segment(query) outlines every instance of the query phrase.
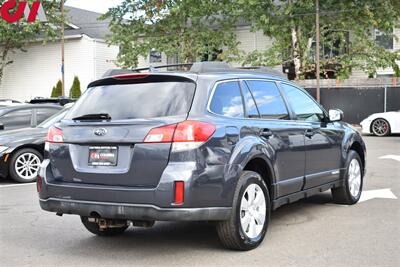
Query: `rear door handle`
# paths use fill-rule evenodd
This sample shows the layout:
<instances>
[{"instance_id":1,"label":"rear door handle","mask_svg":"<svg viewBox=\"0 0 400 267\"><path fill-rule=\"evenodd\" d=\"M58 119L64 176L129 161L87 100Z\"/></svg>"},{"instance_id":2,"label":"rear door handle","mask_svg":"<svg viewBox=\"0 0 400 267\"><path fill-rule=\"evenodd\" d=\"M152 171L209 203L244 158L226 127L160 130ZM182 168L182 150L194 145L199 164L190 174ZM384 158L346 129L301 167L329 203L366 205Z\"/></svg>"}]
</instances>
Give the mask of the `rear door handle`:
<instances>
[{"instance_id":1,"label":"rear door handle","mask_svg":"<svg viewBox=\"0 0 400 267\"><path fill-rule=\"evenodd\" d=\"M272 136L273 134L273 132L269 129L262 129L260 132L260 136L268 138Z\"/></svg>"},{"instance_id":2,"label":"rear door handle","mask_svg":"<svg viewBox=\"0 0 400 267\"><path fill-rule=\"evenodd\" d=\"M310 138L314 136L315 135L315 131L312 129L307 129L305 132L305 136Z\"/></svg>"}]
</instances>

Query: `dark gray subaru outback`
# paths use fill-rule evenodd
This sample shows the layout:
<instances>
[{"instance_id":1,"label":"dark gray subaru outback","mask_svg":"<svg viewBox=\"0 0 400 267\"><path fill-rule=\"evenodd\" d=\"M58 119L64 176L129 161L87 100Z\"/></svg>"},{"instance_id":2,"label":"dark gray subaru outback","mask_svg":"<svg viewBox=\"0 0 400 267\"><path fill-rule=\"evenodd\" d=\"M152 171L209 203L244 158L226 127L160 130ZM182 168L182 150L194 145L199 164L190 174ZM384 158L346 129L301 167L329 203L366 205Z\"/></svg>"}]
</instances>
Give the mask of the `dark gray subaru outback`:
<instances>
[{"instance_id":1,"label":"dark gray subaru outback","mask_svg":"<svg viewBox=\"0 0 400 267\"><path fill-rule=\"evenodd\" d=\"M139 72L108 77L91 83L86 92L62 121L49 130L46 146L47 155L40 172L37 185L42 209L59 214L75 214L81 216L82 223L90 232L102 236L121 234L131 225L149 227L156 221L216 221L218 235L224 247L240 250L249 250L259 246L266 233L272 209L330 189L335 202L348 205L354 204L360 199L365 171L366 147L359 133L341 120L343 115L340 110L332 110L328 113L302 89L285 79L262 69L233 69L223 63L195 63L188 72L160 72L150 69L149 73Z\"/></svg>"}]
</instances>

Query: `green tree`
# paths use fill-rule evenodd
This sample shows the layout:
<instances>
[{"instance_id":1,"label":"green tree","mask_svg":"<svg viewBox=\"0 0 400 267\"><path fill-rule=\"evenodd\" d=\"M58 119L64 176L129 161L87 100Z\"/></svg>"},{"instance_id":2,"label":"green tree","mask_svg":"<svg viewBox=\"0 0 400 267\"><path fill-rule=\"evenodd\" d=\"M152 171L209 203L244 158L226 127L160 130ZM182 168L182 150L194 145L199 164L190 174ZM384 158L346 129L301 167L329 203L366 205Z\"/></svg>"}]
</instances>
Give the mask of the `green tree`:
<instances>
[{"instance_id":1,"label":"green tree","mask_svg":"<svg viewBox=\"0 0 400 267\"><path fill-rule=\"evenodd\" d=\"M120 50L118 61L121 67L129 68L136 67L140 56L148 56L150 51L154 49L169 56L177 56L180 63L187 63L195 61L207 55L211 58L214 52L224 48L224 52L217 55L218 59L222 60L226 59L231 55L237 54L237 41L234 33L235 19L231 15L233 6L229 0L144 0L124 0L119 6L111 9L103 18L111 19L110 26L113 35L109 38L110 43L118 45Z\"/></svg>"},{"instance_id":2,"label":"green tree","mask_svg":"<svg viewBox=\"0 0 400 267\"><path fill-rule=\"evenodd\" d=\"M70 90L70 98L74 99L78 99L81 95L81 88L79 79L76 75L74 78L73 84Z\"/></svg>"},{"instance_id":3,"label":"green tree","mask_svg":"<svg viewBox=\"0 0 400 267\"><path fill-rule=\"evenodd\" d=\"M320 2L321 51L322 74L326 73L333 68L339 78L347 78L353 68L359 68L370 74L375 73L378 68L392 67L397 73L399 68L395 61L400 59L400 52L386 50L375 42L373 33L375 28L389 37L393 37L393 29L400 18L400 1L396 0L351 0L347 1L325 0ZM253 24L253 30L262 30L266 36L270 37L275 41L270 49L263 51L255 51L241 58L243 64L266 65L272 66L281 64L290 63L294 65L297 79L305 78L307 74L315 74L315 0L236 0L237 9L242 11L242 17Z\"/></svg>"},{"instance_id":4,"label":"green tree","mask_svg":"<svg viewBox=\"0 0 400 267\"><path fill-rule=\"evenodd\" d=\"M61 25L62 17L59 13L60 9L60 0L51 0L47 1L41 1L43 5L48 22L43 22L37 21L33 23L27 23L24 17L18 22L14 23L9 23L0 18L0 84L3 77L5 68L14 62L10 58L11 54L17 51L25 51L28 44L33 41L37 40L39 35L41 40L45 43L45 42L58 36L59 30L55 25ZM0 8L4 3L6 1L1 1ZM33 0L27 0L29 4L33 2Z\"/></svg>"},{"instance_id":5,"label":"green tree","mask_svg":"<svg viewBox=\"0 0 400 267\"><path fill-rule=\"evenodd\" d=\"M61 96L62 96L62 81L60 80L56 83L58 84L54 87L53 88L51 95L52 98L57 98Z\"/></svg>"}]
</instances>

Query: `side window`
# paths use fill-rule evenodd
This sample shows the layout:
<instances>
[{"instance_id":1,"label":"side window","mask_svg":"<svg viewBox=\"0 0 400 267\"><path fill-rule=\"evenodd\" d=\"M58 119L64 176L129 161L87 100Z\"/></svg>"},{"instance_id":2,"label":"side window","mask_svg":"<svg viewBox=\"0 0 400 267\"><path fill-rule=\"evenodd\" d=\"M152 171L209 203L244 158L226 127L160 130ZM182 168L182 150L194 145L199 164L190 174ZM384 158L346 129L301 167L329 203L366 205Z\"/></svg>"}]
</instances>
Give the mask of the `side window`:
<instances>
[{"instance_id":1,"label":"side window","mask_svg":"<svg viewBox=\"0 0 400 267\"><path fill-rule=\"evenodd\" d=\"M259 111L262 118L271 119L288 119L290 118L284 101L275 83L266 81L246 81L252 93L257 105Z\"/></svg>"},{"instance_id":2,"label":"side window","mask_svg":"<svg viewBox=\"0 0 400 267\"><path fill-rule=\"evenodd\" d=\"M282 87L294 112L299 120L319 122L324 118L324 114L322 110L312 99L312 98L305 93L301 90L293 86L286 84L282 83Z\"/></svg>"},{"instance_id":3,"label":"side window","mask_svg":"<svg viewBox=\"0 0 400 267\"><path fill-rule=\"evenodd\" d=\"M243 92L247 115L250 118L260 118L260 114L259 113L253 97L247 86L244 86L243 88Z\"/></svg>"},{"instance_id":4,"label":"side window","mask_svg":"<svg viewBox=\"0 0 400 267\"><path fill-rule=\"evenodd\" d=\"M221 115L232 117L243 118L244 116L244 110L241 92L240 93L240 88L238 82L226 82L218 85L214 92L214 94L210 104L210 110L215 113Z\"/></svg>"},{"instance_id":5,"label":"side window","mask_svg":"<svg viewBox=\"0 0 400 267\"><path fill-rule=\"evenodd\" d=\"M24 110L19 110L11 112L6 114L0 118L0 123L4 125L5 129L5 130L9 130L21 128L31 127L32 110L31 109L28 109Z\"/></svg>"},{"instance_id":6,"label":"side window","mask_svg":"<svg viewBox=\"0 0 400 267\"><path fill-rule=\"evenodd\" d=\"M39 124L41 123L59 111L60 110L49 108L39 108L37 109L36 110L36 116L37 124Z\"/></svg>"}]
</instances>

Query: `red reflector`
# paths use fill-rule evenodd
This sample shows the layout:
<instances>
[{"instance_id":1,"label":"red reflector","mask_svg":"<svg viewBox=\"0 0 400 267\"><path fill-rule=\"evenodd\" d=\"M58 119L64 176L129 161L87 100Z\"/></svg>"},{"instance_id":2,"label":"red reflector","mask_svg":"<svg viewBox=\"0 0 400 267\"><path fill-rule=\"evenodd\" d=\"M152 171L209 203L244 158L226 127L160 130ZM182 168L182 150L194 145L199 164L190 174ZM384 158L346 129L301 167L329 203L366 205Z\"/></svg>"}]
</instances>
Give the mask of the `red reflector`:
<instances>
[{"instance_id":1,"label":"red reflector","mask_svg":"<svg viewBox=\"0 0 400 267\"><path fill-rule=\"evenodd\" d=\"M41 177L39 176L38 175L36 183L37 187L37 192L40 193L41 189Z\"/></svg>"},{"instance_id":2,"label":"red reflector","mask_svg":"<svg viewBox=\"0 0 400 267\"><path fill-rule=\"evenodd\" d=\"M182 205L184 202L184 190L185 190L184 186L184 182L182 181L176 181L175 184L175 189L174 204L178 205Z\"/></svg>"},{"instance_id":3,"label":"red reflector","mask_svg":"<svg viewBox=\"0 0 400 267\"><path fill-rule=\"evenodd\" d=\"M178 124L177 128L176 129L174 137L173 142L205 142L213 135L216 130L215 126L211 124L197 121L185 121L183 122Z\"/></svg>"},{"instance_id":4,"label":"red reflector","mask_svg":"<svg viewBox=\"0 0 400 267\"><path fill-rule=\"evenodd\" d=\"M122 75L118 75L111 77L114 79L120 80L137 79L143 79L149 76L149 74L146 74L137 73L133 74L128 74Z\"/></svg>"},{"instance_id":5,"label":"red reflector","mask_svg":"<svg viewBox=\"0 0 400 267\"><path fill-rule=\"evenodd\" d=\"M46 138L46 142L53 143L63 143L63 134L62 130L53 126L52 128L51 126L49 130Z\"/></svg>"}]
</instances>

